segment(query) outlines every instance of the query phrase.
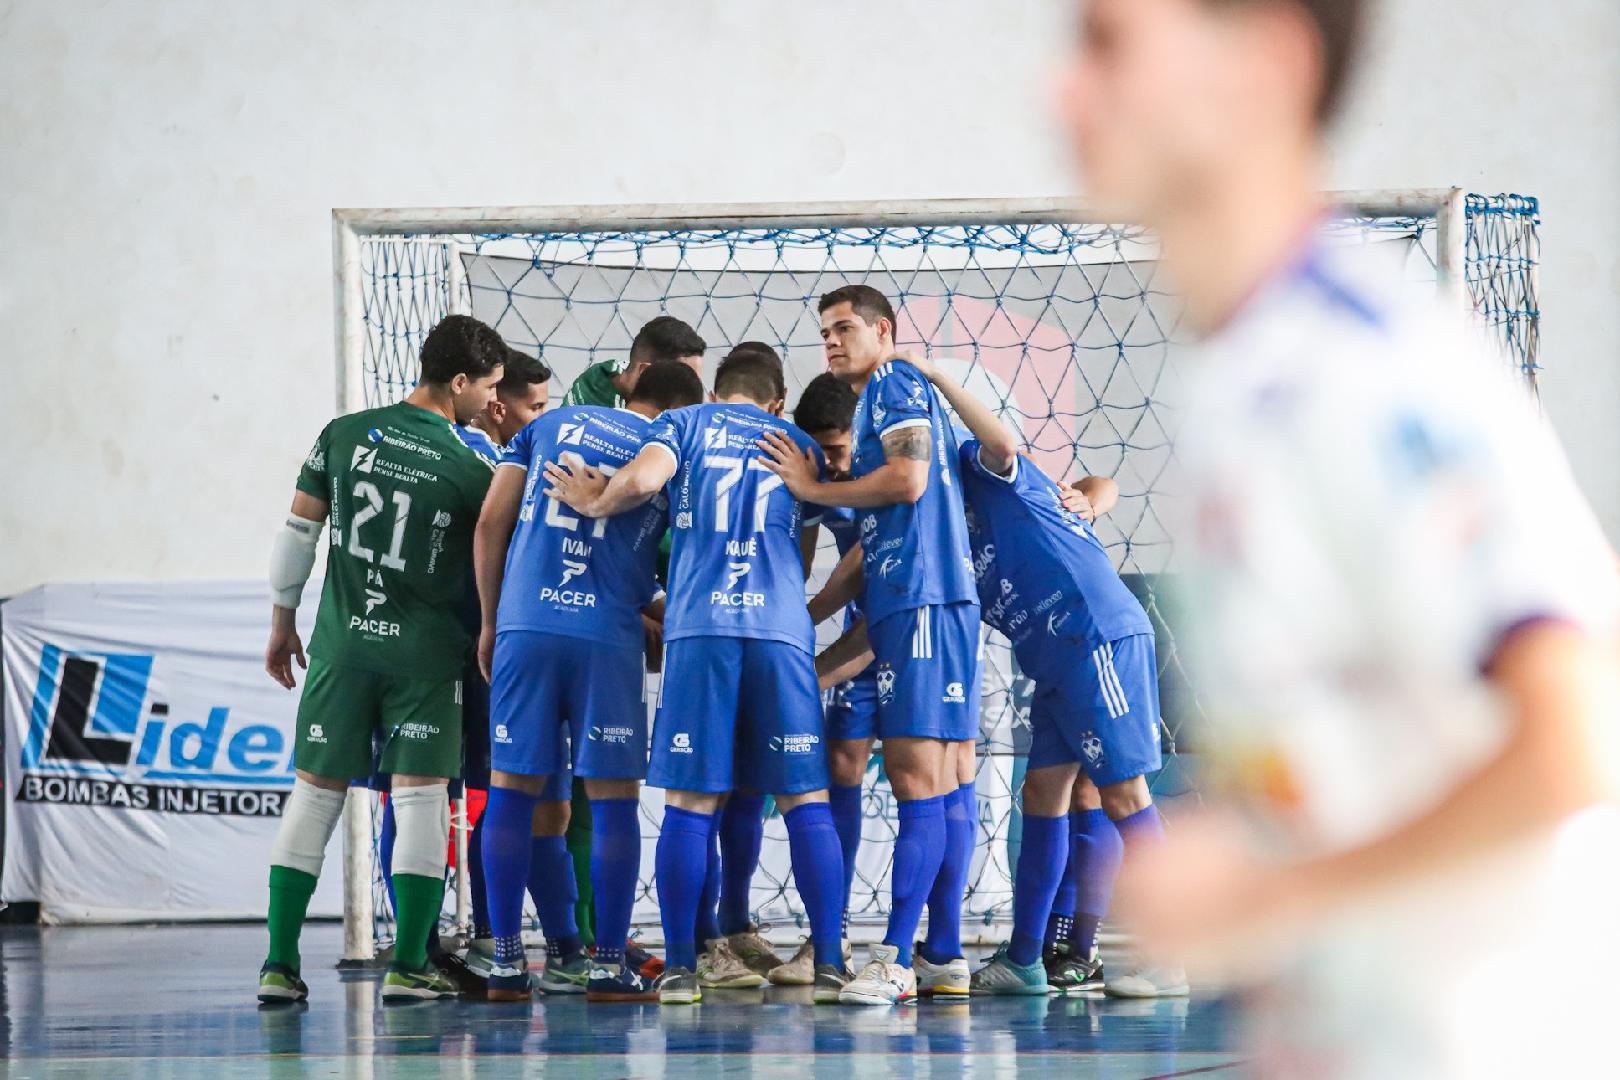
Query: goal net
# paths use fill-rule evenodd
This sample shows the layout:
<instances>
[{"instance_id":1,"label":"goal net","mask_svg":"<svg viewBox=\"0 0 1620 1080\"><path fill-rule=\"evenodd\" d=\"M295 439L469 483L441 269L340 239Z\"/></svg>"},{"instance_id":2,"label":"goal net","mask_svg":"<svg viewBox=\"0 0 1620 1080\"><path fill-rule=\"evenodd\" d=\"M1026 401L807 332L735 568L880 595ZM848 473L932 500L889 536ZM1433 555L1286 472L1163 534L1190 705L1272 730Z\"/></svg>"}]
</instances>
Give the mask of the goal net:
<instances>
[{"instance_id":1,"label":"goal net","mask_svg":"<svg viewBox=\"0 0 1620 1080\"><path fill-rule=\"evenodd\" d=\"M1153 617L1158 634L1166 768L1153 780L1159 799L1196 798L1196 761L1202 732L1155 582L1172 557L1161 515L1170 451L1168 420L1176 402L1176 306L1158 279L1155 242L1142 228L1091 222L1078 206L1047 201L767 206L338 211L336 215L340 411L397 401L416 381L418 351L427 329L448 312L474 314L553 369L553 403L589 364L624 357L639 326L660 313L682 317L709 342L709 370L726 348L744 340L765 341L785 356L790 408L804 384L824 369L816 304L820 294L852 281L874 285L897 307L899 345L926 347L1015 428L1037 465L1058 479L1104 474L1120 483L1119 505L1097 527L1119 570ZM1438 191L1345 193L1330 233L1346 244L1379 245L1415 289L1440 290L1470 308L1505 357L1533 381L1537 367L1537 203L1531 198ZM984 926L1010 920L1012 872L1021 832L1016 792L1022 779L1031 688L1000 635L989 636L983 667L978 785L980 834L963 919ZM376 863L370 796L356 793L349 808L348 956L363 957L390 931L387 902ZM855 924L883 922L897 814L879 756L866 775L863 837L850 911ZM803 925L803 910L791 880L784 822L772 808L751 904L761 921ZM653 790L643 800L644 873L634 914L638 926L658 925L651 867L663 792ZM837 559L825 537L814 580L820 582ZM465 889L453 917L465 922Z\"/></svg>"}]
</instances>

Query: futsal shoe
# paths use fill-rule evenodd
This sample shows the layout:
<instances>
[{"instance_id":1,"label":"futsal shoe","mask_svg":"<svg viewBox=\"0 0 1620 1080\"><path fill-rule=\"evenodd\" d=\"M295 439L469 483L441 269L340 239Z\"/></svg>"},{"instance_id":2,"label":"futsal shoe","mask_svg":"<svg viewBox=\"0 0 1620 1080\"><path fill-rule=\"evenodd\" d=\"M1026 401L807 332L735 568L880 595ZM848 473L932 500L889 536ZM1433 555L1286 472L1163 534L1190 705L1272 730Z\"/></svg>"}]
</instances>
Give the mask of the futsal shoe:
<instances>
[{"instance_id":1,"label":"futsal shoe","mask_svg":"<svg viewBox=\"0 0 1620 1080\"><path fill-rule=\"evenodd\" d=\"M633 968L649 981L655 980L664 971L664 962L641 946L633 937L627 941L625 949L625 966Z\"/></svg>"},{"instance_id":2,"label":"futsal shoe","mask_svg":"<svg viewBox=\"0 0 1620 1080\"><path fill-rule=\"evenodd\" d=\"M1187 997L1191 990L1184 971L1181 967L1160 967L1142 966L1117 976L1110 976L1104 980L1104 992L1111 997L1137 999Z\"/></svg>"},{"instance_id":3,"label":"futsal shoe","mask_svg":"<svg viewBox=\"0 0 1620 1080\"><path fill-rule=\"evenodd\" d=\"M486 984L486 999L493 1002L514 1002L531 1000L535 989L534 978L528 970L526 961L520 961L516 964L508 965L492 961Z\"/></svg>"},{"instance_id":4,"label":"futsal shoe","mask_svg":"<svg viewBox=\"0 0 1620 1080\"><path fill-rule=\"evenodd\" d=\"M812 1000L813 1004L839 1004L843 988L853 980L854 974L847 966L827 964L814 965Z\"/></svg>"},{"instance_id":5,"label":"futsal shoe","mask_svg":"<svg viewBox=\"0 0 1620 1080\"><path fill-rule=\"evenodd\" d=\"M1084 991L1101 990L1104 982L1104 966L1095 945L1087 957L1082 958L1074 955L1066 943L1058 943L1046 956L1043 961L1046 970L1048 983L1053 992L1060 994L1078 993Z\"/></svg>"},{"instance_id":6,"label":"futsal shoe","mask_svg":"<svg viewBox=\"0 0 1620 1080\"><path fill-rule=\"evenodd\" d=\"M783 963L769 942L760 935L761 927L751 924L742 931L727 936L727 941L733 953L751 970L763 976L768 974Z\"/></svg>"},{"instance_id":7,"label":"futsal shoe","mask_svg":"<svg viewBox=\"0 0 1620 1080\"><path fill-rule=\"evenodd\" d=\"M307 987L294 969L278 963L266 962L261 969L257 997L261 1004L290 1004L306 1000L308 995Z\"/></svg>"},{"instance_id":8,"label":"futsal shoe","mask_svg":"<svg viewBox=\"0 0 1620 1080\"><path fill-rule=\"evenodd\" d=\"M970 993L977 995L1006 995L1045 996L1050 990L1044 967L1039 959L1027 965L1019 965L1009 958L1007 945L998 948L990 960L970 977Z\"/></svg>"},{"instance_id":9,"label":"futsal shoe","mask_svg":"<svg viewBox=\"0 0 1620 1080\"><path fill-rule=\"evenodd\" d=\"M548 957L538 982L541 991L548 994L585 994L593 966L589 955L582 949L571 955L564 957Z\"/></svg>"},{"instance_id":10,"label":"futsal shoe","mask_svg":"<svg viewBox=\"0 0 1620 1080\"><path fill-rule=\"evenodd\" d=\"M596 966L591 969L586 988L586 1001L591 1002L642 1002L659 1000L659 993L654 987L653 982L636 969L627 965L617 965L613 967Z\"/></svg>"},{"instance_id":11,"label":"futsal shoe","mask_svg":"<svg viewBox=\"0 0 1620 1080\"><path fill-rule=\"evenodd\" d=\"M704 987L716 989L746 989L765 985L765 977L749 968L731 947L729 938L723 937L710 940L703 956L699 958L698 977Z\"/></svg>"},{"instance_id":12,"label":"futsal shoe","mask_svg":"<svg viewBox=\"0 0 1620 1080\"><path fill-rule=\"evenodd\" d=\"M917 991L921 996L946 998L955 997L966 997L970 991L970 972L966 959L958 957L939 965L926 960L920 943L914 946L912 968L916 975Z\"/></svg>"},{"instance_id":13,"label":"futsal shoe","mask_svg":"<svg viewBox=\"0 0 1620 1080\"><path fill-rule=\"evenodd\" d=\"M436 999L457 996L458 992L454 983L430 963L419 969L407 969L391 963L382 984L381 995L384 1002L401 1002Z\"/></svg>"},{"instance_id":14,"label":"futsal shoe","mask_svg":"<svg viewBox=\"0 0 1620 1080\"><path fill-rule=\"evenodd\" d=\"M890 1005L914 999L918 992L918 979L913 969L897 963L898 947L885 944L875 944L871 948L869 960L856 977L845 985L839 993L838 1000L841 1004L864 1005ZM967 975L963 972L964 992Z\"/></svg>"},{"instance_id":15,"label":"futsal shoe","mask_svg":"<svg viewBox=\"0 0 1620 1080\"><path fill-rule=\"evenodd\" d=\"M682 967L666 967L664 973L660 976L655 985L658 1000L661 1005L697 1004L703 999L698 976L689 969Z\"/></svg>"},{"instance_id":16,"label":"futsal shoe","mask_svg":"<svg viewBox=\"0 0 1620 1080\"><path fill-rule=\"evenodd\" d=\"M431 959L431 963L435 966L455 985L461 995L476 998L483 998L487 995L488 983L487 974L473 967L466 959L454 953L444 952Z\"/></svg>"},{"instance_id":17,"label":"futsal shoe","mask_svg":"<svg viewBox=\"0 0 1620 1080\"><path fill-rule=\"evenodd\" d=\"M814 960L814 945L809 939L805 939L792 957L787 961L770 970L767 977L771 984L781 986L805 986L815 984L817 967Z\"/></svg>"}]
</instances>

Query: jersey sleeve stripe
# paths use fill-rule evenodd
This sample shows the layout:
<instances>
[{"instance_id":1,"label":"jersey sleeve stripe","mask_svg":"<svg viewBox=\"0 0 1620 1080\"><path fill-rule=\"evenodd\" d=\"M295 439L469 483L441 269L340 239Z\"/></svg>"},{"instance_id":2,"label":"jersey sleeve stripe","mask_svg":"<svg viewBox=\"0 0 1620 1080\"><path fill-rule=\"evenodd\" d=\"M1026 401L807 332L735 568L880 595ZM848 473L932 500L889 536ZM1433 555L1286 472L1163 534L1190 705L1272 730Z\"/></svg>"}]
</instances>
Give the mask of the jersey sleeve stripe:
<instances>
[{"instance_id":1,"label":"jersey sleeve stripe","mask_svg":"<svg viewBox=\"0 0 1620 1080\"><path fill-rule=\"evenodd\" d=\"M676 451L663 442L655 440L650 440L643 444L642 449L655 448L667 454L679 465L679 456Z\"/></svg>"},{"instance_id":2,"label":"jersey sleeve stripe","mask_svg":"<svg viewBox=\"0 0 1620 1080\"><path fill-rule=\"evenodd\" d=\"M893 431L914 427L932 427L932 423L928 418L920 417L913 417L895 421L879 430L879 436L885 435Z\"/></svg>"}]
</instances>

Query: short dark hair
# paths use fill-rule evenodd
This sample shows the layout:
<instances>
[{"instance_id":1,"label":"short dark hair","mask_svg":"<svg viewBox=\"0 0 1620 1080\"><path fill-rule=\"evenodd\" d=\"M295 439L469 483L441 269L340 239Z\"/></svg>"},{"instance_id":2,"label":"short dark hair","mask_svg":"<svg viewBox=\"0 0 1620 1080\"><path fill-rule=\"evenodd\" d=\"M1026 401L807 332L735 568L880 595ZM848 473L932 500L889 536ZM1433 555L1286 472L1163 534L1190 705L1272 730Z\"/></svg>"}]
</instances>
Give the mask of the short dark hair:
<instances>
[{"instance_id":1,"label":"short dark hair","mask_svg":"<svg viewBox=\"0 0 1620 1080\"><path fill-rule=\"evenodd\" d=\"M497 332L478 319L465 315L449 315L440 320L428 334L422 345L420 356L420 378L422 382L440 385L448 384L459 374L466 374L471 380L485 377L506 361L508 347Z\"/></svg>"},{"instance_id":2,"label":"short dark hair","mask_svg":"<svg viewBox=\"0 0 1620 1080\"><path fill-rule=\"evenodd\" d=\"M850 429L858 399L852 389L829 372L824 372L811 380L802 393L793 412L793 421L802 430L813 435L824 431L844 431Z\"/></svg>"},{"instance_id":3,"label":"short dark hair","mask_svg":"<svg viewBox=\"0 0 1620 1080\"><path fill-rule=\"evenodd\" d=\"M779 354L770 346L762 342L750 341L735 345L717 367L713 387L717 398L739 393L762 404L784 399L786 392L783 365Z\"/></svg>"},{"instance_id":4,"label":"short dark hair","mask_svg":"<svg viewBox=\"0 0 1620 1080\"><path fill-rule=\"evenodd\" d=\"M1342 104L1345 89L1359 53L1363 37L1367 4L1364 0L1206 0L1219 6L1231 7L1260 4L1290 4L1301 10L1315 27L1322 51L1323 71L1316 104L1317 119L1324 122L1333 118Z\"/></svg>"},{"instance_id":5,"label":"short dark hair","mask_svg":"<svg viewBox=\"0 0 1620 1080\"><path fill-rule=\"evenodd\" d=\"M853 284L841 287L823 295L818 304L818 315L832 307L844 303L850 304L854 312L868 325L874 325L878 318L889 320L892 339L898 330L894 309L887 298L875 288L862 284Z\"/></svg>"},{"instance_id":6,"label":"short dark hair","mask_svg":"<svg viewBox=\"0 0 1620 1080\"><path fill-rule=\"evenodd\" d=\"M548 381L552 375L551 369L541 360L525 352L508 346L506 354L504 373L496 388L498 395L505 398L518 398L526 395L530 386Z\"/></svg>"},{"instance_id":7,"label":"short dark hair","mask_svg":"<svg viewBox=\"0 0 1620 1080\"><path fill-rule=\"evenodd\" d=\"M689 324L672 316L665 315L656 317L644 324L633 339L629 355L630 363L654 363L677 360L689 356L702 356L708 345Z\"/></svg>"},{"instance_id":8,"label":"short dark hair","mask_svg":"<svg viewBox=\"0 0 1620 1080\"><path fill-rule=\"evenodd\" d=\"M675 409L701 403L704 395L701 379L691 367L678 363L659 363L651 366L641 374L629 396L628 401L649 403L661 410Z\"/></svg>"}]
</instances>

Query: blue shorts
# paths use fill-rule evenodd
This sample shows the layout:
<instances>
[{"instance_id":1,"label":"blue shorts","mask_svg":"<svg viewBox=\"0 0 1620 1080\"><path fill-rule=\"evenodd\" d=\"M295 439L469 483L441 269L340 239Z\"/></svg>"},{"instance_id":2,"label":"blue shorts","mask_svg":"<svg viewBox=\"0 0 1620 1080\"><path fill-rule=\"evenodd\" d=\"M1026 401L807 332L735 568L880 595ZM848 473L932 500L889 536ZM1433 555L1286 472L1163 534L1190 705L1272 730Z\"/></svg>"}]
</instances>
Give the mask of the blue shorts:
<instances>
[{"instance_id":1,"label":"blue shorts","mask_svg":"<svg viewBox=\"0 0 1620 1080\"><path fill-rule=\"evenodd\" d=\"M1153 634L1138 634L1093 648L1089 654L1078 653L1065 678L1036 684L1030 710L1031 742L1027 765L1031 769L1079 762L1095 786L1103 787L1157 771L1161 767L1160 720L1156 658Z\"/></svg>"},{"instance_id":2,"label":"blue shorts","mask_svg":"<svg viewBox=\"0 0 1620 1080\"><path fill-rule=\"evenodd\" d=\"M820 694L812 654L788 643L732 637L708 636L677 639L666 644L665 669L653 734L648 785L669 790L718 793L739 789L788 796L827 788L829 782Z\"/></svg>"},{"instance_id":3,"label":"blue shorts","mask_svg":"<svg viewBox=\"0 0 1620 1080\"><path fill-rule=\"evenodd\" d=\"M586 779L640 780L646 776L647 722L643 697L642 650L637 647L617 647L583 639L534 631L516 630L499 633L494 652L490 726L493 769L530 776L558 774L569 770ZM543 799L564 799L570 786L565 780L551 782Z\"/></svg>"},{"instance_id":4,"label":"blue shorts","mask_svg":"<svg viewBox=\"0 0 1620 1080\"><path fill-rule=\"evenodd\" d=\"M875 666L869 666L865 671L830 690L825 710L827 740L850 740L875 738L877 731L878 690Z\"/></svg>"},{"instance_id":5,"label":"blue shorts","mask_svg":"<svg viewBox=\"0 0 1620 1080\"><path fill-rule=\"evenodd\" d=\"M898 612L867 627L875 659L874 667L877 696L877 731L883 739L907 737L962 741L976 740L979 733L980 685L979 675L980 607L968 602L945 605L930 605Z\"/></svg>"}]
</instances>

